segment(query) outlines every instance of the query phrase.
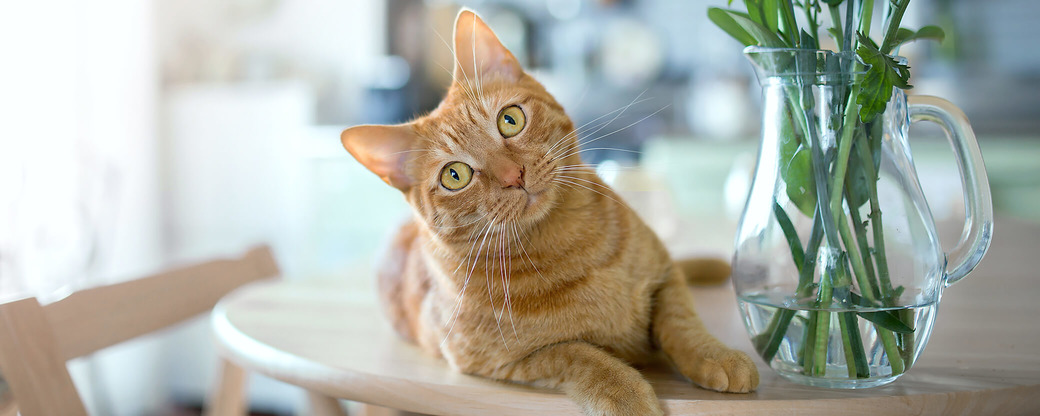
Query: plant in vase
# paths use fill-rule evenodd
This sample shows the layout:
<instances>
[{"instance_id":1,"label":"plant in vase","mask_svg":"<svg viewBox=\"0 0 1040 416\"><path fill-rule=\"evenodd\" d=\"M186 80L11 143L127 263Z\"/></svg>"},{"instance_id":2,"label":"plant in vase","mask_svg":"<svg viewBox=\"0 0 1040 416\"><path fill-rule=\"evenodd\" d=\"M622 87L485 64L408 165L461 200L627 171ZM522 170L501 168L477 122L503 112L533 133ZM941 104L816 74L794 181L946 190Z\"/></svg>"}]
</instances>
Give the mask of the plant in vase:
<instances>
[{"instance_id":1,"label":"plant in vase","mask_svg":"<svg viewBox=\"0 0 1040 416\"><path fill-rule=\"evenodd\" d=\"M905 60L893 55L901 44L920 39L943 40L943 30L932 25L916 31L898 27L910 0L891 0L883 3L883 36L878 43L869 36L875 7L873 0L745 0L746 12L711 7L707 14L715 24L744 44L764 90L763 140L750 197L738 231L734 261L734 282L753 344L764 360L784 376L807 384L850 388L874 386L892 381L912 365L927 341L941 289L967 274L986 251L992 229L990 199L980 152L965 117L952 104L934 97L906 100L910 68ZM950 263L941 251L935 227L915 173L906 138L910 121L929 120L945 126L957 156L965 187L967 226ZM834 39L838 51L819 50L822 31ZM823 9L830 15L830 28L821 28ZM805 16L801 23L796 17L796 8Z\"/></svg>"}]
</instances>

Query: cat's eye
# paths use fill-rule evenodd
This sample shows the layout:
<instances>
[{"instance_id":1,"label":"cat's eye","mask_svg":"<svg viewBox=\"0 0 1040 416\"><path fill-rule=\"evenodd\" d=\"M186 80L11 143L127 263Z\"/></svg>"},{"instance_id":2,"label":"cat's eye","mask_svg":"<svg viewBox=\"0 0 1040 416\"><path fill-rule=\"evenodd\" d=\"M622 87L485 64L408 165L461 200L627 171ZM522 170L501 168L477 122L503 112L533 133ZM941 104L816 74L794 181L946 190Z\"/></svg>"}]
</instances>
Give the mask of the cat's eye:
<instances>
[{"instance_id":1,"label":"cat's eye","mask_svg":"<svg viewBox=\"0 0 1040 416\"><path fill-rule=\"evenodd\" d=\"M526 123L525 115L520 107L514 105L504 108L499 114L497 123L498 129L503 136L507 138L514 136L522 131Z\"/></svg>"},{"instance_id":2,"label":"cat's eye","mask_svg":"<svg viewBox=\"0 0 1040 416\"><path fill-rule=\"evenodd\" d=\"M450 190L458 190L463 188L469 184L472 178L473 172L472 168L467 164L460 162L452 162L445 166L442 170L440 179L442 186Z\"/></svg>"}]
</instances>

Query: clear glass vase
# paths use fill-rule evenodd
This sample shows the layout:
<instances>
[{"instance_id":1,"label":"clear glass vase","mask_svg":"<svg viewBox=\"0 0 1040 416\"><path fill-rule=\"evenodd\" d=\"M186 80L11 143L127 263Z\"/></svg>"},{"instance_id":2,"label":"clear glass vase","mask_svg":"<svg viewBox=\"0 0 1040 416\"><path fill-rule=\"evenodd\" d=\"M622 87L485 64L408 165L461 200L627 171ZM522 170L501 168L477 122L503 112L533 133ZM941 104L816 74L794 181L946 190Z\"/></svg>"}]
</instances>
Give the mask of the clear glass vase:
<instances>
[{"instance_id":1,"label":"clear glass vase","mask_svg":"<svg viewBox=\"0 0 1040 416\"><path fill-rule=\"evenodd\" d=\"M864 65L853 55L824 51L749 47L744 53L754 65L764 93L761 145L753 181L735 241L733 281L746 327L758 354L782 376L800 383L834 388L861 388L881 385L895 380L911 367L928 341L942 290L971 271L988 248L992 232L991 198L982 157L966 116L951 103L934 97L908 96L895 88L884 112L865 123L859 115L857 84L865 81ZM963 182L966 219L960 243L948 254L944 253L914 167L907 138L910 122L928 120L943 126L954 149Z\"/></svg>"}]
</instances>

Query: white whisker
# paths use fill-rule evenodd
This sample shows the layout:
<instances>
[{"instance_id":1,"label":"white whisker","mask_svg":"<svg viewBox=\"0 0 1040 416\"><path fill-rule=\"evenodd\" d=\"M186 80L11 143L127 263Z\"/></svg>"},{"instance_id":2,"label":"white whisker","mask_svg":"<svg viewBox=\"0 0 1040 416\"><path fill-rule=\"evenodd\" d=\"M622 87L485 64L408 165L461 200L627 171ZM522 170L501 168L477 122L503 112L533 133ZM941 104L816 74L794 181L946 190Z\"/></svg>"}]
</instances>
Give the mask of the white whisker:
<instances>
[{"instance_id":1,"label":"white whisker","mask_svg":"<svg viewBox=\"0 0 1040 416\"><path fill-rule=\"evenodd\" d=\"M557 159L564 159L572 155L576 154L580 154L586 152L600 150L607 150L627 153L636 154L642 154L642 152L638 151L617 148L605 147L599 147L593 148L580 149L576 151L557 157Z\"/></svg>"},{"instance_id":2,"label":"white whisker","mask_svg":"<svg viewBox=\"0 0 1040 416\"><path fill-rule=\"evenodd\" d=\"M653 112L643 117L636 121L618 129L590 140L578 143L578 147L584 146L590 144L594 142L610 136L628 128L653 116L667 108L668 108L668 104L660 109ZM554 157L554 159L559 159L558 157Z\"/></svg>"},{"instance_id":3,"label":"white whisker","mask_svg":"<svg viewBox=\"0 0 1040 416\"><path fill-rule=\"evenodd\" d=\"M566 179L560 179L558 176L554 181L579 187L598 194L614 201L623 206L627 206L625 204L609 195L598 191L582 184L577 183Z\"/></svg>"},{"instance_id":4,"label":"white whisker","mask_svg":"<svg viewBox=\"0 0 1040 416\"><path fill-rule=\"evenodd\" d=\"M568 138L574 135L580 134L581 130L587 126L613 114L619 112L623 113L628 108L632 105L641 103L649 100L652 98L647 98L639 100L637 95L637 99L625 106L623 106L610 112L604 114L588 122L566 134L554 143L547 151L545 155L546 157L554 151L558 145ZM602 124L602 126L608 125L622 114L619 113L612 119ZM592 128L602 128L600 124Z\"/></svg>"},{"instance_id":5,"label":"white whisker","mask_svg":"<svg viewBox=\"0 0 1040 416\"><path fill-rule=\"evenodd\" d=\"M433 31L444 44L452 54L453 59L460 69L462 68L462 64L458 58L455 50L446 40L440 33L435 30ZM463 69L460 71L465 80L465 84L461 82L456 82L470 98L476 101L475 96L466 84L470 84L471 82ZM453 71L449 73L454 80L455 76Z\"/></svg>"},{"instance_id":6,"label":"white whisker","mask_svg":"<svg viewBox=\"0 0 1040 416\"><path fill-rule=\"evenodd\" d=\"M462 302L464 298L465 292L473 272L473 269L471 268L464 282L456 303L455 310L449 316L451 324L441 343L442 346L446 342L458 320L461 310ZM479 257L479 252L483 247L483 242L493 225L493 221L490 221L486 227L482 229L484 236L481 240L481 247L477 249L477 255L473 260L473 267L475 268L477 258ZM472 243L470 253L471 255L476 244L476 240L473 240L473 245ZM466 263L468 261L469 254L467 255ZM460 264L460 266L466 262Z\"/></svg>"},{"instance_id":7,"label":"white whisker","mask_svg":"<svg viewBox=\"0 0 1040 416\"><path fill-rule=\"evenodd\" d=\"M601 125L589 134L590 136L596 134L604 128L609 125L616 120L627 111L627 109L636 104L641 96L647 91L645 90L642 92L633 99L633 101L621 108L619 112L615 116L605 123ZM555 160L560 158L555 156L550 158ZM582 146L579 142L578 147ZM565 147L563 151L567 151Z\"/></svg>"}]
</instances>

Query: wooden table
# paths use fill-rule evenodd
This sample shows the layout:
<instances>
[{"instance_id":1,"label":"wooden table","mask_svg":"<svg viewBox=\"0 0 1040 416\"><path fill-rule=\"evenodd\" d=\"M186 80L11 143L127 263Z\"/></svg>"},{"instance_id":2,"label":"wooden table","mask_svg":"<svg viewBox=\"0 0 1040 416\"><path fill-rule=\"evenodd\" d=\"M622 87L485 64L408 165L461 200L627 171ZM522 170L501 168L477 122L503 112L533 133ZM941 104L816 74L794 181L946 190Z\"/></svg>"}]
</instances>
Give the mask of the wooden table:
<instances>
[{"instance_id":1,"label":"wooden table","mask_svg":"<svg viewBox=\"0 0 1040 416\"><path fill-rule=\"evenodd\" d=\"M754 356L762 376L759 391L746 395L709 392L695 387L667 368L644 369L668 414L834 414L857 415L936 414L1040 415L1040 226L1011 220L1000 220L990 252L974 273L944 293L931 340L912 370L891 385L863 390L830 390L797 385L778 376L755 355L741 323L731 285L693 289L701 318L721 340ZM425 355L417 348L399 340L383 317L375 300L370 276L352 276L339 283L295 281L263 282L242 288L223 299L212 314L215 337L221 354L242 367L329 396L422 413L462 415L580 415L576 405L560 393L456 374L442 361Z\"/></svg>"}]
</instances>

